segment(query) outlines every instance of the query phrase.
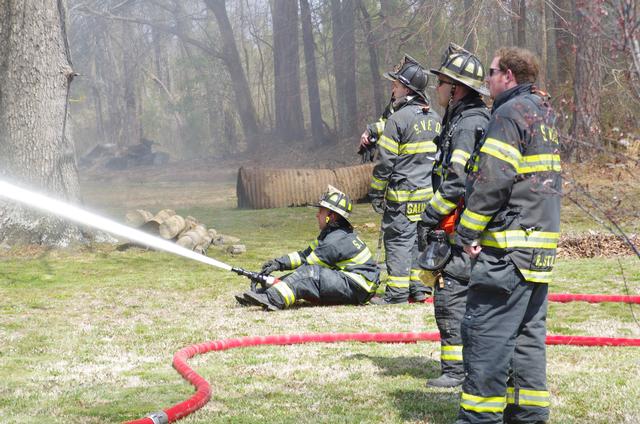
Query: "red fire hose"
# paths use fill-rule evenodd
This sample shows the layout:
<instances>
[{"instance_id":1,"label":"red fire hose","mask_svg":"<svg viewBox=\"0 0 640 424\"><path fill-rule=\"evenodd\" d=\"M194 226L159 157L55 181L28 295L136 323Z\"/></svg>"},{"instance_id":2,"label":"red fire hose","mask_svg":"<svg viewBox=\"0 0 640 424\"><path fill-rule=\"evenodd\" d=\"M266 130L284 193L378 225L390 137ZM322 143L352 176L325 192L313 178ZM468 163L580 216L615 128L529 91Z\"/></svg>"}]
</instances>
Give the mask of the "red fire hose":
<instances>
[{"instance_id":1,"label":"red fire hose","mask_svg":"<svg viewBox=\"0 0 640 424\"><path fill-rule=\"evenodd\" d=\"M173 357L173 366L186 380L196 387L196 392L192 397L165 410L153 413L146 417L131 421L126 424L164 424L174 422L194 412L202 407L211 399L211 389L209 383L192 369L186 361L193 356L213 351L220 351L235 348L262 345L281 345L298 344L315 342L328 343L353 341L362 342L393 343L414 343L418 341L439 341L439 333L330 333L308 334L280 335L245 337L206 342L189 346L178 351ZM634 338L623 338L576 336L548 335L545 343L549 345L603 346L640 346L640 339ZM596 302L615 302L640 303L640 296L577 295L569 294L549 294L549 300L559 302L581 301Z\"/></svg>"}]
</instances>

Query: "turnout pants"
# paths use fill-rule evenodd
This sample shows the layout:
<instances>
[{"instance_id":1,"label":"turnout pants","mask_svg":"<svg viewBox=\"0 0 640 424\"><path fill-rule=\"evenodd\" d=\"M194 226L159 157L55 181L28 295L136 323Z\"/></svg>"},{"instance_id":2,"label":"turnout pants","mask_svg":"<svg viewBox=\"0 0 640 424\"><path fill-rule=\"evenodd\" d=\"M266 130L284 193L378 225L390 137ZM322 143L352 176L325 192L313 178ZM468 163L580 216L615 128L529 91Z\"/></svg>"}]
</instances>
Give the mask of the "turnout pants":
<instances>
[{"instance_id":1,"label":"turnout pants","mask_svg":"<svg viewBox=\"0 0 640 424\"><path fill-rule=\"evenodd\" d=\"M387 209L383 216L382 226L385 250L387 271L388 275L385 293L385 300L390 303L406 303L410 297L417 301L423 301L431 290L423 284L419 278L420 269L417 264L418 253L417 228L417 223L410 221L403 212Z\"/></svg>"},{"instance_id":2,"label":"turnout pants","mask_svg":"<svg viewBox=\"0 0 640 424\"><path fill-rule=\"evenodd\" d=\"M438 283L435 284L434 299L434 309L436 322L439 330L441 341L441 367L442 373L460 379L464 379L463 352L463 346L461 334L461 324L464 316L466 305L468 282L457 279L444 273L444 287L441 288Z\"/></svg>"},{"instance_id":3,"label":"turnout pants","mask_svg":"<svg viewBox=\"0 0 640 424\"><path fill-rule=\"evenodd\" d=\"M465 378L457 423L528 423L546 421L549 416L549 395L546 385L546 344L547 284L526 282L505 253L486 253L484 248L472 268L465 315L462 324L462 331Z\"/></svg>"},{"instance_id":4,"label":"turnout pants","mask_svg":"<svg viewBox=\"0 0 640 424\"><path fill-rule=\"evenodd\" d=\"M341 272L317 265L302 265L278 283L269 288L266 293L270 302L282 310L294 304L296 300L303 299L314 303L331 304L361 304L367 302L371 295Z\"/></svg>"}]
</instances>

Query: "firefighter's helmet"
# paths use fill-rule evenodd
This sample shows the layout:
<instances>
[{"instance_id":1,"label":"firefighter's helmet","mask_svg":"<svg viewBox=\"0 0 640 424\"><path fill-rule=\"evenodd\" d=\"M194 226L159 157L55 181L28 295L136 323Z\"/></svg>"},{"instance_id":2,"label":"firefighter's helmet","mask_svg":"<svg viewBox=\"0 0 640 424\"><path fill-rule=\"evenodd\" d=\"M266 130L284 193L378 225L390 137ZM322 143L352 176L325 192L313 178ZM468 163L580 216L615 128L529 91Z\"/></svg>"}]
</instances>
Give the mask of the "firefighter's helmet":
<instances>
[{"instance_id":1,"label":"firefighter's helmet","mask_svg":"<svg viewBox=\"0 0 640 424\"><path fill-rule=\"evenodd\" d=\"M328 185L328 189L322 196L317 206L326 208L338 214L347 220L350 215L353 205L349 196L331 185Z\"/></svg>"},{"instance_id":2,"label":"firefighter's helmet","mask_svg":"<svg viewBox=\"0 0 640 424\"><path fill-rule=\"evenodd\" d=\"M480 60L475 55L454 43L450 43L442 58L442 62L439 69L431 69L430 72L435 75L444 75L462 84L483 95L490 95L484 84L485 74L484 68Z\"/></svg>"},{"instance_id":3,"label":"firefighter's helmet","mask_svg":"<svg viewBox=\"0 0 640 424\"><path fill-rule=\"evenodd\" d=\"M423 66L406 53L401 63L395 67L393 72L387 72L382 75L386 78L393 81L397 80L405 86L412 90L427 102L429 102L429 99L426 90L428 83L428 74Z\"/></svg>"}]
</instances>

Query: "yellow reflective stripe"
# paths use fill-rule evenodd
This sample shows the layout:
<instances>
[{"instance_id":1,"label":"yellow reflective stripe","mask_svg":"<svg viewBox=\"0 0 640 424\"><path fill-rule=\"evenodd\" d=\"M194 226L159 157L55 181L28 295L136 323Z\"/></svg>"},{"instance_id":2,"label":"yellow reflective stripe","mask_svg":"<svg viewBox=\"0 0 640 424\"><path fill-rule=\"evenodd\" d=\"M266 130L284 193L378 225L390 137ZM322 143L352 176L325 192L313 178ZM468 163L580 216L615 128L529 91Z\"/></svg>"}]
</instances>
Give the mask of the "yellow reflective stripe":
<instances>
[{"instance_id":1,"label":"yellow reflective stripe","mask_svg":"<svg viewBox=\"0 0 640 424\"><path fill-rule=\"evenodd\" d=\"M368 292L366 293L371 293L376 287L376 285L372 282L368 280L361 275L356 273L344 271L342 271L342 272L357 283L364 289Z\"/></svg>"},{"instance_id":2,"label":"yellow reflective stripe","mask_svg":"<svg viewBox=\"0 0 640 424\"><path fill-rule=\"evenodd\" d=\"M412 214L410 215L406 215L409 221L412 222L416 222L421 221L421 214Z\"/></svg>"},{"instance_id":3,"label":"yellow reflective stripe","mask_svg":"<svg viewBox=\"0 0 640 424\"><path fill-rule=\"evenodd\" d=\"M550 407L550 396L548 391L540 391L525 389L518 389L517 403L516 401L515 388L513 387L507 387L506 400L508 404L513 404L546 407Z\"/></svg>"},{"instance_id":4,"label":"yellow reflective stripe","mask_svg":"<svg viewBox=\"0 0 640 424\"><path fill-rule=\"evenodd\" d=\"M494 232L486 231L481 234L480 245L504 249L507 248L535 248L556 249L560 235L558 232L549 232L535 231L527 232L523 230L508 230L506 231Z\"/></svg>"},{"instance_id":5,"label":"yellow reflective stripe","mask_svg":"<svg viewBox=\"0 0 640 424\"><path fill-rule=\"evenodd\" d=\"M465 227L475 231L483 231L486 226L492 217L476 213L466 208L461 216L460 224Z\"/></svg>"},{"instance_id":6,"label":"yellow reflective stripe","mask_svg":"<svg viewBox=\"0 0 640 424\"><path fill-rule=\"evenodd\" d=\"M364 247L362 251L355 256L351 258L337 262L336 264L341 268L343 268L349 265L355 265L362 264L366 263L370 258L371 260L372 255L368 247Z\"/></svg>"},{"instance_id":7,"label":"yellow reflective stripe","mask_svg":"<svg viewBox=\"0 0 640 424\"><path fill-rule=\"evenodd\" d=\"M452 153L451 160L452 163L457 163L463 166L465 166L471 155L471 154L463 150L459 149L455 149Z\"/></svg>"},{"instance_id":8,"label":"yellow reflective stripe","mask_svg":"<svg viewBox=\"0 0 640 424\"><path fill-rule=\"evenodd\" d=\"M441 348L441 360L454 361L463 361L463 345L450 345L444 346L444 344Z\"/></svg>"},{"instance_id":9,"label":"yellow reflective stripe","mask_svg":"<svg viewBox=\"0 0 640 424\"><path fill-rule=\"evenodd\" d=\"M288 254L288 257L290 261L291 265L292 268L296 268L300 266L302 262L300 256L298 252L293 252Z\"/></svg>"},{"instance_id":10,"label":"yellow reflective stripe","mask_svg":"<svg viewBox=\"0 0 640 424\"><path fill-rule=\"evenodd\" d=\"M426 141L412 142L411 143L399 144L398 151L399 154L409 154L430 153L434 153L437 151L437 147L431 139Z\"/></svg>"},{"instance_id":11,"label":"yellow reflective stripe","mask_svg":"<svg viewBox=\"0 0 640 424\"><path fill-rule=\"evenodd\" d=\"M429 204L441 215L449 215L456 208L456 204L453 203L443 198L440 192L438 190L432 198Z\"/></svg>"},{"instance_id":12,"label":"yellow reflective stripe","mask_svg":"<svg viewBox=\"0 0 640 424\"><path fill-rule=\"evenodd\" d=\"M421 269L416 269L412 268L410 271L410 281L422 281L420 277L420 275L423 270Z\"/></svg>"},{"instance_id":13,"label":"yellow reflective stripe","mask_svg":"<svg viewBox=\"0 0 640 424\"><path fill-rule=\"evenodd\" d=\"M391 287L400 288L409 288L410 283L409 285L410 277L408 276L388 276L387 285L387 286Z\"/></svg>"},{"instance_id":14,"label":"yellow reflective stripe","mask_svg":"<svg viewBox=\"0 0 640 424\"><path fill-rule=\"evenodd\" d=\"M463 392L461 398L460 406L464 409L476 412L480 412L501 413L504 409L506 405L506 400L505 396L493 397L483 397L471 395Z\"/></svg>"},{"instance_id":15,"label":"yellow reflective stripe","mask_svg":"<svg viewBox=\"0 0 640 424\"><path fill-rule=\"evenodd\" d=\"M385 125L385 120L381 119L374 124L375 133L376 137L378 137L383 133Z\"/></svg>"},{"instance_id":16,"label":"yellow reflective stripe","mask_svg":"<svg viewBox=\"0 0 640 424\"><path fill-rule=\"evenodd\" d=\"M371 188L375 190L384 190L387 184L387 180L383 180L379 179L374 176L372 176Z\"/></svg>"},{"instance_id":17,"label":"yellow reflective stripe","mask_svg":"<svg viewBox=\"0 0 640 424\"><path fill-rule=\"evenodd\" d=\"M522 174L527 173L552 171L561 172L560 154L539 154L537 155L522 156L518 169L518 173Z\"/></svg>"},{"instance_id":18,"label":"yellow reflective stripe","mask_svg":"<svg viewBox=\"0 0 640 424\"><path fill-rule=\"evenodd\" d=\"M293 292L285 282L281 281L272 286L281 294L283 298L285 303L285 307L292 305L295 301L295 296Z\"/></svg>"},{"instance_id":19,"label":"yellow reflective stripe","mask_svg":"<svg viewBox=\"0 0 640 424\"><path fill-rule=\"evenodd\" d=\"M317 248L319 241L316 239L310 243L309 247L310 247L312 251L316 249L314 248Z\"/></svg>"},{"instance_id":20,"label":"yellow reflective stripe","mask_svg":"<svg viewBox=\"0 0 640 424\"><path fill-rule=\"evenodd\" d=\"M379 146L396 155L398 155L399 149L399 144L395 141L388 137L384 135L383 134L378 142Z\"/></svg>"},{"instance_id":21,"label":"yellow reflective stripe","mask_svg":"<svg viewBox=\"0 0 640 424\"><path fill-rule=\"evenodd\" d=\"M518 149L509 144L493 138L487 138L484 143L480 151L504 161L512 165L516 171L518 170L522 156L522 155Z\"/></svg>"},{"instance_id":22,"label":"yellow reflective stripe","mask_svg":"<svg viewBox=\"0 0 640 424\"><path fill-rule=\"evenodd\" d=\"M546 271L534 271L527 269L523 269L519 268L519 270L523 276L525 280L529 282L540 283L545 283L547 284L552 282L552 270Z\"/></svg>"},{"instance_id":23,"label":"yellow reflective stripe","mask_svg":"<svg viewBox=\"0 0 640 424\"><path fill-rule=\"evenodd\" d=\"M433 196L433 192L431 188L425 189L419 189L411 191L409 190L403 190L389 189L387 190L386 199L392 201L397 202L420 201L427 201Z\"/></svg>"},{"instance_id":24,"label":"yellow reflective stripe","mask_svg":"<svg viewBox=\"0 0 640 424\"><path fill-rule=\"evenodd\" d=\"M334 268L332 267L321 260L318 257L315 252L311 252L309 256L307 258L307 264L312 265L319 265L328 268Z\"/></svg>"}]
</instances>

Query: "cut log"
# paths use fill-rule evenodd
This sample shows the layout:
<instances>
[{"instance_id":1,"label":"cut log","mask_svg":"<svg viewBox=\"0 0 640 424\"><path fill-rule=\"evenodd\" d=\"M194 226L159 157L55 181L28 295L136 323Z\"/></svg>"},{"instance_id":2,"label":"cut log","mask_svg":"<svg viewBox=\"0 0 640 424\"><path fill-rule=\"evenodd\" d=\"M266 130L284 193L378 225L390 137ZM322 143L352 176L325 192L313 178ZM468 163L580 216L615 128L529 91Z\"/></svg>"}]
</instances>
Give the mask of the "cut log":
<instances>
[{"instance_id":1,"label":"cut log","mask_svg":"<svg viewBox=\"0 0 640 424\"><path fill-rule=\"evenodd\" d=\"M196 226L196 228L183 233L178 240L177 244L188 249L193 250L198 246L205 249L211 244L211 238L208 233L206 229L202 226Z\"/></svg>"},{"instance_id":2,"label":"cut log","mask_svg":"<svg viewBox=\"0 0 640 424\"><path fill-rule=\"evenodd\" d=\"M159 233L161 237L168 240L172 240L177 236L184 231L186 224L185 219L179 215L173 215L164 220L159 226Z\"/></svg>"},{"instance_id":3,"label":"cut log","mask_svg":"<svg viewBox=\"0 0 640 424\"><path fill-rule=\"evenodd\" d=\"M192 229L196 227L196 226L200 224L198 220L192 216L187 216L185 219L185 229L182 231L187 231Z\"/></svg>"},{"instance_id":4,"label":"cut log","mask_svg":"<svg viewBox=\"0 0 640 424\"><path fill-rule=\"evenodd\" d=\"M126 224L134 228L138 228L140 227L152 219L153 219L154 215L150 212L142 209L135 209L137 210L128 211L126 214Z\"/></svg>"},{"instance_id":5,"label":"cut log","mask_svg":"<svg viewBox=\"0 0 640 424\"><path fill-rule=\"evenodd\" d=\"M176 215L175 211L171 209L163 209L156 214L153 219L154 220L158 222L158 224L160 224L170 217Z\"/></svg>"}]
</instances>

